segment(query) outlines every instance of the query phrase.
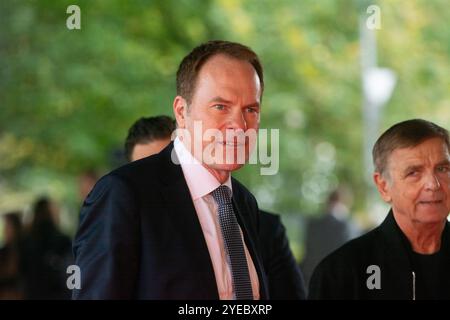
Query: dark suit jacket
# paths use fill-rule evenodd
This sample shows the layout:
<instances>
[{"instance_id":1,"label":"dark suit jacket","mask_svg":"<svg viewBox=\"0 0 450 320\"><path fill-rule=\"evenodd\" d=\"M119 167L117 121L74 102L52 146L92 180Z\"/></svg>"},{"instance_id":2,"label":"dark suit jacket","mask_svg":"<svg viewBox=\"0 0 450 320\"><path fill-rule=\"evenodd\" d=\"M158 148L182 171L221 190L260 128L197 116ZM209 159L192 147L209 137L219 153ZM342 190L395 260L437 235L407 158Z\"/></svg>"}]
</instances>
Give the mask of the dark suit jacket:
<instances>
[{"instance_id":1,"label":"dark suit jacket","mask_svg":"<svg viewBox=\"0 0 450 320\"><path fill-rule=\"evenodd\" d=\"M260 236L263 264L267 274L270 298L274 300L279 300L284 299L289 300L306 299L306 292L303 277L299 267L291 251L285 229L278 215L270 213L264 211L260 211Z\"/></svg>"},{"instance_id":2,"label":"dark suit jacket","mask_svg":"<svg viewBox=\"0 0 450 320\"><path fill-rule=\"evenodd\" d=\"M351 232L349 222L346 220L337 219L333 214L327 212L319 217L310 220L307 226L306 233L305 248L306 252L303 260L301 266L306 281L306 285L308 286L313 272L317 266L325 257L351 239Z\"/></svg>"},{"instance_id":3,"label":"dark suit jacket","mask_svg":"<svg viewBox=\"0 0 450 320\"><path fill-rule=\"evenodd\" d=\"M73 244L74 255L81 272L81 289L73 292L73 299L219 299L215 276L207 247L197 215L181 167L171 161L172 143L161 152L161 153L133 162L111 172L99 181L84 202L80 218L80 225ZM257 204L252 194L236 180L232 178L233 196L233 205L247 245L259 277L261 299L268 298L264 273L259 254L259 244L254 240L257 236L258 214Z\"/></svg>"},{"instance_id":4,"label":"dark suit jacket","mask_svg":"<svg viewBox=\"0 0 450 320\"><path fill-rule=\"evenodd\" d=\"M309 299L379 299L410 300L414 297L420 300L423 293L420 289L422 284L418 278L415 284L412 273L415 269L411 261L409 254L412 249L406 237L398 226L391 211L381 225L368 233L347 243L326 257L315 270L311 279L309 294ZM438 274L440 281L439 287L434 289L435 294L441 299L450 299L450 245L450 223L448 221L442 234L441 253ZM367 269L372 265L379 266L380 288L369 287L366 282L370 276L376 273Z\"/></svg>"}]
</instances>

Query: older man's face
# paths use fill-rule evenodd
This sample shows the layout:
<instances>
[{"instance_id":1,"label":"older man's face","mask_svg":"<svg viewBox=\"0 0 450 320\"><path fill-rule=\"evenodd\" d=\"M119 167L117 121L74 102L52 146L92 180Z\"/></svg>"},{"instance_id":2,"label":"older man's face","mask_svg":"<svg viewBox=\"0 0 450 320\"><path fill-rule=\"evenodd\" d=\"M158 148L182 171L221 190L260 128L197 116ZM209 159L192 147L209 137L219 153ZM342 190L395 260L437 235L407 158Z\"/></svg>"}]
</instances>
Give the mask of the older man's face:
<instances>
[{"instance_id":1,"label":"older man's face","mask_svg":"<svg viewBox=\"0 0 450 320\"><path fill-rule=\"evenodd\" d=\"M233 139L227 139L226 134L227 130L244 133L251 129L258 130L260 118L260 106L261 88L258 75L250 63L219 54L210 58L202 67L197 78L196 89L189 110L184 109L182 117L176 110L177 119L179 127L187 129L195 141L199 141L204 151L212 147L215 155L219 153L224 154L223 158L217 157L205 164L205 159L199 159L211 170L217 172L229 172L239 168L244 164L235 161L231 163L224 161L227 154L237 154L243 143ZM223 134L221 138L216 139L206 134L208 129L215 129ZM200 121L202 125L202 132L196 132L194 128ZM248 160L248 149L249 139L245 139L245 149L247 151L245 156Z\"/></svg>"},{"instance_id":2,"label":"older man's face","mask_svg":"<svg viewBox=\"0 0 450 320\"><path fill-rule=\"evenodd\" d=\"M427 224L438 223L444 221L450 212L450 158L449 151L443 140L439 138L431 138L414 147L397 149L393 151L388 160L388 164L387 169L389 173L389 177L376 179L378 188L384 200L391 204L395 215L399 216L403 219L407 219L412 223L422 223Z\"/></svg>"}]
</instances>

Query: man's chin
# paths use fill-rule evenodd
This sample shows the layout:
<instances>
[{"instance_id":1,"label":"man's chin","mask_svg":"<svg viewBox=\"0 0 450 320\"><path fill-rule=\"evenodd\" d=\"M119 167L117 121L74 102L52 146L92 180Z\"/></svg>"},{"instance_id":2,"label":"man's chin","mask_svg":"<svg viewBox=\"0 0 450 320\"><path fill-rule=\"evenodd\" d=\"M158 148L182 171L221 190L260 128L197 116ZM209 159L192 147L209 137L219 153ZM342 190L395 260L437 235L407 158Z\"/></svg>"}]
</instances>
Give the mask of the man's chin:
<instances>
[{"instance_id":1,"label":"man's chin","mask_svg":"<svg viewBox=\"0 0 450 320\"><path fill-rule=\"evenodd\" d=\"M226 171L230 172L235 171L241 168L245 164L235 164L237 163L230 164L224 163L226 164L221 164L213 163L215 164L207 165L210 169L211 169L219 171Z\"/></svg>"},{"instance_id":2,"label":"man's chin","mask_svg":"<svg viewBox=\"0 0 450 320\"><path fill-rule=\"evenodd\" d=\"M419 216L422 223L430 224L439 223L447 219L448 213L449 215L448 211L436 208L435 209L429 208L428 208L424 210L421 210Z\"/></svg>"}]
</instances>

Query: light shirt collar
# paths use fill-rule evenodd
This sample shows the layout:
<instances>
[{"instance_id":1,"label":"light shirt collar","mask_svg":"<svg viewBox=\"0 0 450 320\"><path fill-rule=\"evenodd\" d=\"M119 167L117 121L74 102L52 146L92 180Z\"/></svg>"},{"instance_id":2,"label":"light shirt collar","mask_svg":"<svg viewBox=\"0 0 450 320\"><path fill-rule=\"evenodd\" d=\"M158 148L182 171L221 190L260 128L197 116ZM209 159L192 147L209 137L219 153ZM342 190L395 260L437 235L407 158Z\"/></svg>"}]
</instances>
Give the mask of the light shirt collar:
<instances>
[{"instance_id":1,"label":"light shirt collar","mask_svg":"<svg viewBox=\"0 0 450 320\"><path fill-rule=\"evenodd\" d=\"M194 201L209 194L221 185L219 181L195 158L177 136L174 141L174 148L183 171L184 176L188 186L191 196ZM230 174L227 180L223 185L229 187L232 193L231 174Z\"/></svg>"}]
</instances>

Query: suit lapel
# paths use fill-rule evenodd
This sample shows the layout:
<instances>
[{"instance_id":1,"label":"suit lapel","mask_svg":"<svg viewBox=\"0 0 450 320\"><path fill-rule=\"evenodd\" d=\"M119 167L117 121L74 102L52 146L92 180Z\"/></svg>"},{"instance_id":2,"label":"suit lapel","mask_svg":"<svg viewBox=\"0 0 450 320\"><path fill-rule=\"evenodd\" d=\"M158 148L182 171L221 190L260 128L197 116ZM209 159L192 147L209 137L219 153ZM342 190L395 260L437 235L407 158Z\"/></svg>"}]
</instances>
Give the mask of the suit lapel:
<instances>
[{"instance_id":1,"label":"suit lapel","mask_svg":"<svg viewBox=\"0 0 450 320\"><path fill-rule=\"evenodd\" d=\"M211 299L219 299L217 285L211 260L207 246L199 220L186 182L180 165L173 163L171 155L173 148L173 143L172 143L162 151L161 166L164 168L161 171L160 179L162 183L162 194L167 207L171 209L166 213L172 215L171 220L174 224L177 235L184 241L183 245L189 253L189 265L196 269L195 271L201 278L199 282L193 285L197 285L199 290L203 291L207 297L211 297ZM176 154L173 153L176 159Z\"/></svg>"}]
</instances>

